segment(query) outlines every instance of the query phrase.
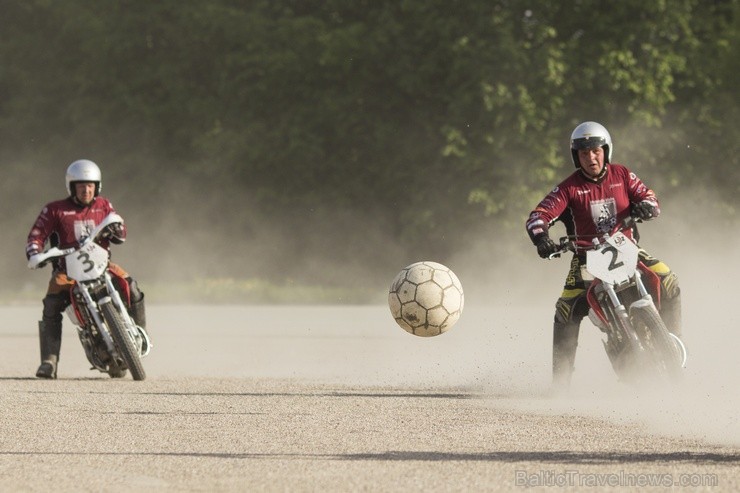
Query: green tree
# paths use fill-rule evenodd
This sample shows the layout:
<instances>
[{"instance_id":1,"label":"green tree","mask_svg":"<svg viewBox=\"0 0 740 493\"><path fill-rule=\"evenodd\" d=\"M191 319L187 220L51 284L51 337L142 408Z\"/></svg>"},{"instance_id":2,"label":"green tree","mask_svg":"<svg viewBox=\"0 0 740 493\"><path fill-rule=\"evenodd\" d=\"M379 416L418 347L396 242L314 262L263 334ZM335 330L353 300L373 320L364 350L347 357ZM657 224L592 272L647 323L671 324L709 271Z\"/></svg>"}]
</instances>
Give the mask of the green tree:
<instances>
[{"instance_id":1,"label":"green tree","mask_svg":"<svg viewBox=\"0 0 740 493\"><path fill-rule=\"evenodd\" d=\"M4 0L0 28L0 154L9 202L23 204L25 218L34 217L40 204L27 204L28 183L57 194L62 167L82 153L103 163L106 177L132 205L131 222L159 226L163 238L151 237L151 245L190 229L194 249L215 248L216 258L261 241L284 244L283 257L305 259L306 264L323 257L343 265L361 264L382 256L375 244L394 245L394 257L444 259L464 248L484 225L514 249L527 240L521 229L526 214L545 192L572 169L567 149L570 130L582 120L601 120L615 135L615 159L636 166L663 190L716 189L709 207L722 211L730 221L738 220L734 204L739 185L737 110L739 0L575 1L517 0L359 0L355 1L235 0L182 1ZM228 269L242 276L269 273L253 262ZM2 226L22 237L28 226L7 218ZM288 262L277 275L289 276L292 268ZM208 272L225 268L213 263Z\"/></svg>"}]
</instances>

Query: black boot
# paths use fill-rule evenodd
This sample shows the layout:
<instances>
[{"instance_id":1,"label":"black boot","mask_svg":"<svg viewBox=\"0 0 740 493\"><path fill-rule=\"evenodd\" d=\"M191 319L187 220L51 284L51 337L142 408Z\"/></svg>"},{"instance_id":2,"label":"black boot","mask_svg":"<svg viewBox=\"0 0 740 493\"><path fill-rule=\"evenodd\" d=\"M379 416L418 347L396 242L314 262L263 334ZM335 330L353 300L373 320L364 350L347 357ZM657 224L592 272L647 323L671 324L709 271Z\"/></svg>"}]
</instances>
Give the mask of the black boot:
<instances>
[{"instance_id":1,"label":"black boot","mask_svg":"<svg viewBox=\"0 0 740 493\"><path fill-rule=\"evenodd\" d=\"M142 328L146 330L146 313L144 299L144 295L142 292L140 298L136 301L132 301L130 306L128 309L129 314L137 325Z\"/></svg>"},{"instance_id":2,"label":"black boot","mask_svg":"<svg viewBox=\"0 0 740 493\"><path fill-rule=\"evenodd\" d=\"M573 372L579 333L579 324L573 322L563 323L557 321L554 323L553 336L553 357L552 361L553 381L553 386L556 391L563 391L569 389L571 377Z\"/></svg>"},{"instance_id":3,"label":"black boot","mask_svg":"<svg viewBox=\"0 0 740 493\"><path fill-rule=\"evenodd\" d=\"M680 292L671 298L664 297L661 301L661 305L660 314L666 326L670 332L680 338L682 338L682 326L681 303Z\"/></svg>"},{"instance_id":4,"label":"black boot","mask_svg":"<svg viewBox=\"0 0 740 493\"><path fill-rule=\"evenodd\" d=\"M147 355L153 346L148 330L146 328L146 313L144 299L144 294L139 291L140 296L137 301L132 302L128 309L129 314L136 325L140 328L141 343L141 355L143 356Z\"/></svg>"},{"instance_id":5,"label":"black boot","mask_svg":"<svg viewBox=\"0 0 740 493\"><path fill-rule=\"evenodd\" d=\"M39 321L39 337L40 345L41 363L36 373L36 377L40 378L53 379L57 379L57 367L61 344L61 334L62 330L61 323L58 324Z\"/></svg>"}]
</instances>

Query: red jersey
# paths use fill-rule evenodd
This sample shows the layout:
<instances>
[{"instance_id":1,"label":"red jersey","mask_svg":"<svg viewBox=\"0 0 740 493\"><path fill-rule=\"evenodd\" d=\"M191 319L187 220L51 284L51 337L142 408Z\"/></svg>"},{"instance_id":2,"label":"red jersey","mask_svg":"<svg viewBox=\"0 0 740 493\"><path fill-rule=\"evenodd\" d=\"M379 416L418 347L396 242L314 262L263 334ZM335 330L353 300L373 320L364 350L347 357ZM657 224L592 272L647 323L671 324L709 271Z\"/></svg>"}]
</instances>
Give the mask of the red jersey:
<instances>
[{"instance_id":1,"label":"red jersey","mask_svg":"<svg viewBox=\"0 0 740 493\"><path fill-rule=\"evenodd\" d=\"M28 236L26 251L27 257L44 250L47 239L53 247L68 248L76 245L83 238L110 213L115 211L111 203L106 198L98 196L88 205L82 205L78 203L71 197L49 203L42 210L35 222ZM107 249L109 245L109 239L103 239L98 241L101 246ZM125 226L122 231L121 241L125 238Z\"/></svg>"},{"instance_id":2,"label":"red jersey","mask_svg":"<svg viewBox=\"0 0 740 493\"><path fill-rule=\"evenodd\" d=\"M568 235L575 235L581 240L590 241L595 236L610 232L618 222L630 215L632 205L646 200L654 205L659 214L659 204L654 192L645 185L636 175L623 165L615 164L606 164L606 172L595 181L588 178L578 169L550 192L531 213L526 224L527 230L533 242L541 235L547 232L550 225L558 220L563 220ZM631 235L631 231L624 231L627 236Z\"/></svg>"}]
</instances>

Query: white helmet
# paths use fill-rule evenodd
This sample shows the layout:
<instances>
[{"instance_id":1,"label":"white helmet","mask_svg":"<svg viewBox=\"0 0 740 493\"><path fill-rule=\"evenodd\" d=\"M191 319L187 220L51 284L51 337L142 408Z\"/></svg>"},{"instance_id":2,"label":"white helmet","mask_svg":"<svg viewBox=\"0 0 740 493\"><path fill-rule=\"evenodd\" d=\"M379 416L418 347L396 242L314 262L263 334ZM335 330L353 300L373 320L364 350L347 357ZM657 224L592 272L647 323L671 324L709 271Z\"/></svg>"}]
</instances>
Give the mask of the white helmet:
<instances>
[{"instance_id":1,"label":"white helmet","mask_svg":"<svg viewBox=\"0 0 740 493\"><path fill-rule=\"evenodd\" d=\"M99 167L92 161L84 159L80 159L70 164L66 172L66 183L67 191L73 196L75 195L74 184L76 182L94 182L96 186L95 197L99 194L102 187L102 176Z\"/></svg>"},{"instance_id":2,"label":"white helmet","mask_svg":"<svg viewBox=\"0 0 740 493\"><path fill-rule=\"evenodd\" d=\"M570 144L572 159L576 168L580 167L580 163L577 154L578 150L599 146L604 149L605 159L605 163L611 162L612 150L613 147L610 135L606 128L601 124L591 121L580 123L573 131L571 137Z\"/></svg>"}]
</instances>

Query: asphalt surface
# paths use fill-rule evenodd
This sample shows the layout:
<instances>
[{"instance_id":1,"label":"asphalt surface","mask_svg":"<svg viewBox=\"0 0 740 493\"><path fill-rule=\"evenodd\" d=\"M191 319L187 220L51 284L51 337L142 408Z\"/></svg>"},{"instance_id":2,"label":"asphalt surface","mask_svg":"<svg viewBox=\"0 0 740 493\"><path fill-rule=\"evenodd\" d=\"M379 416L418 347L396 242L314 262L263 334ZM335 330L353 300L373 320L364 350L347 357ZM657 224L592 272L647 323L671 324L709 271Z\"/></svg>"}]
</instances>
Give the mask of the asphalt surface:
<instances>
[{"instance_id":1,"label":"asphalt surface","mask_svg":"<svg viewBox=\"0 0 740 493\"><path fill-rule=\"evenodd\" d=\"M730 345L716 346L734 327L734 320L717 327L716 341L688 337L693 359L681 388L633 389L615 382L596 335L584 329L573 387L566 396L553 397L548 389L550 333L538 321L550 319L551 313L509 307L467 308L457 326L442 336L427 339L411 336L397 327L384 307L348 307L150 306L148 316L155 347L145 361L147 381L115 380L90 369L70 324L66 321L58 381L42 381L32 378L39 359L35 328L38 306L1 307L0 313L0 491L483 491L626 490L740 491L740 427L737 416L738 365Z\"/></svg>"}]
</instances>

